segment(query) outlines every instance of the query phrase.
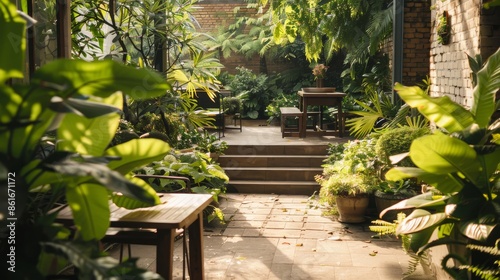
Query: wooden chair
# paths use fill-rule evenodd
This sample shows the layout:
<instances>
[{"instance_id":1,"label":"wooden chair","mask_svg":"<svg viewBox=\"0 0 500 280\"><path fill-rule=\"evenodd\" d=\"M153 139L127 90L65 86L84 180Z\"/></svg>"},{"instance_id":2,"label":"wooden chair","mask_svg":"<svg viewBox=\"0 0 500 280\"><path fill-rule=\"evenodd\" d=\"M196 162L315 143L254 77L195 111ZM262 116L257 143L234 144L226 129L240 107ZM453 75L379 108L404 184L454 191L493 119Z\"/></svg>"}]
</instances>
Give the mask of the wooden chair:
<instances>
[{"instance_id":1,"label":"wooden chair","mask_svg":"<svg viewBox=\"0 0 500 280\"><path fill-rule=\"evenodd\" d=\"M215 92L216 95L212 100L205 91L197 90L195 98L199 107L203 110L203 114L204 114L214 119L212 128L215 129L218 134L219 139L224 136L225 122L224 115L221 102L221 96L219 92Z\"/></svg>"}]
</instances>

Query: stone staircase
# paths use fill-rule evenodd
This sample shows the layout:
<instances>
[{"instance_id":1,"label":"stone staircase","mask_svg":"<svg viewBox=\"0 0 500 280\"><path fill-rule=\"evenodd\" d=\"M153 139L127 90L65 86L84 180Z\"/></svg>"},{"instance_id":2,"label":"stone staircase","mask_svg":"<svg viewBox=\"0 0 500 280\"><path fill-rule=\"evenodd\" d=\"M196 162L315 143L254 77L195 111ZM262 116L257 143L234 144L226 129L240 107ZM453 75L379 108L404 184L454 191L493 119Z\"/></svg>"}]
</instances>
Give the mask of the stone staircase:
<instances>
[{"instance_id":1,"label":"stone staircase","mask_svg":"<svg viewBox=\"0 0 500 280\"><path fill-rule=\"evenodd\" d=\"M325 144L317 145L232 145L225 151L225 155L221 155L218 160L221 165L230 179L228 188L228 192L248 193L275 194L295 194L310 195L319 190L319 185L314 180L314 176L322 173L322 167L323 161L326 157L326 151L328 146Z\"/></svg>"}]
</instances>

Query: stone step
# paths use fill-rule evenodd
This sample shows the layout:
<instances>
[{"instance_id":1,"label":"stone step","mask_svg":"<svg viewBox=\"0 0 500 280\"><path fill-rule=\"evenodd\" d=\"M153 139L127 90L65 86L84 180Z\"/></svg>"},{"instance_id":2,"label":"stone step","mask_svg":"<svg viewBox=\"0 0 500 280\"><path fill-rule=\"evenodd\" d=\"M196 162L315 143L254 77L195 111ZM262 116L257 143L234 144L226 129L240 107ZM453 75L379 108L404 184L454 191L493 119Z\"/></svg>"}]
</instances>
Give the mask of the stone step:
<instances>
[{"instance_id":1,"label":"stone step","mask_svg":"<svg viewBox=\"0 0 500 280\"><path fill-rule=\"evenodd\" d=\"M227 155L321 155L323 156L327 154L328 144L313 145L309 145L303 144L305 145L230 145L224 153Z\"/></svg>"},{"instance_id":2,"label":"stone step","mask_svg":"<svg viewBox=\"0 0 500 280\"><path fill-rule=\"evenodd\" d=\"M306 195L311 195L319 192L320 187L318 183L309 181L265 181L243 180L230 180L227 191L230 193L249 193L272 194L283 194Z\"/></svg>"},{"instance_id":3,"label":"stone step","mask_svg":"<svg viewBox=\"0 0 500 280\"><path fill-rule=\"evenodd\" d=\"M314 176L322 173L323 168L305 167L223 167L230 180L245 180L268 181L314 181Z\"/></svg>"},{"instance_id":4,"label":"stone step","mask_svg":"<svg viewBox=\"0 0 500 280\"><path fill-rule=\"evenodd\" d=\"M217 159L221 166L228 167L253 167L257 166L264 167L320 167L324 163L323 161L328 157L324 155L244 155L246 156L238 155L222 155Z\"/></svg>"}]
</instances>

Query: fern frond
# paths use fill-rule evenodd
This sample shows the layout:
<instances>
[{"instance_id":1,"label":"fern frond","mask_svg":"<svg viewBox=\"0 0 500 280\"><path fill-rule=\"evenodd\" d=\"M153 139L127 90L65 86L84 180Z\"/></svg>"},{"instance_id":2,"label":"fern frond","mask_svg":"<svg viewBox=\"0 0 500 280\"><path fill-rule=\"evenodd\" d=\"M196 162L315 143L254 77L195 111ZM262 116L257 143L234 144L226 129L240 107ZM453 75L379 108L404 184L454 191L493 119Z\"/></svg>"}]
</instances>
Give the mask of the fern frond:
<instances>
[{"instance_id":1,"label":"fern frond","mask_svg":"<svg viewBox=\"0 0 500 280\"><path fill-rule=\"evenodd\" d=\"M489 254L495 256L500 256L500 250L497 246L489 247L491 246L478 245L472 244L468 244L466 247L469 249L478 251Z\"/></svg>"},{"instance_id":2,"label":"fern frond","mask_svg":"<svg viewBox=\"0 0 500 280\"><path fill-rule=\"evenodd\" d=\"M481 266L467 265L462 265L457 268L460 270L466 270L485 280L500 280L500 267L496 268L486 268Z\"/></svg>"}]
</instances>

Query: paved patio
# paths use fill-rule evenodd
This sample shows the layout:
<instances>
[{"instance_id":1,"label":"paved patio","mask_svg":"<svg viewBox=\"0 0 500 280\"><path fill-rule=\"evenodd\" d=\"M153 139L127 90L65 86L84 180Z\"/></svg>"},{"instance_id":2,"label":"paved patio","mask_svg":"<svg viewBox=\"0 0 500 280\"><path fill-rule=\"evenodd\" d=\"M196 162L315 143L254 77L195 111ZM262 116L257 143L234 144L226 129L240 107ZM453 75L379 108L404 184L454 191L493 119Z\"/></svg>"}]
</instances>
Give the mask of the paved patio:
<instances>
[{"instance_id":1,"label":"paved patio","mask_svg":"<svg viewBox=\"0 0 500 280\"><path fill-rule=\"evenodd\" d=\"M315 197L288 195L238 194L227 194L221 201L220 207L226 215L227 224L214 223L205 227L205 269L206 279L322 279L354 280L361 279L381 280L402 279L409 259L402 251L400 241L392 238L373 239L374 233L368 229L369 223L361 224L341 224L332 217L322 216L323 209ZM155 247L132 245L132 257L139 257L139 266L151 270L156 271L155 254ZM182 241L178 240L176 244L174 260L174 279L182 279ZM421 269L408 279L434 279L424 276ZM117 257L119 251L117 247L110 251L113 256Z\"/></svg>"},{"instance_id":2,"label":"paved patio","mask_svg":"<svg viewBox=\"0 0 500 280\"><path fill-rule=\"evenodd\" d=\"M355 280L359 279L382 280L402 279L410 258L402 251L400 241L394 238L387 237L380 239L372 238L375 234L368 229L369 223L359 224L343 224L330 217L323 215L325 208L318 202L317 198L299 195L245 194L227 194L220 200L220 207L225 214L226 224L213 223L205 227L205 271L206 279L262 279L316 279ZM300 139L296 138L281 138L280 127L264 126L266 122L254 122L245 125L241 133L237 130L227 130L223 139L230 144L306 144L348 140L348 138L317 137ZM138 266L156 271L155 254L155 247L132 245L132 257L139 257ZM183 272L182 265L182 239L176 242L174 261L174 279L182 279ZM432 279L420 269L408 279ZM116 258L119 254L119 246L109 252Z\"/></svg>"}]
</instances>

